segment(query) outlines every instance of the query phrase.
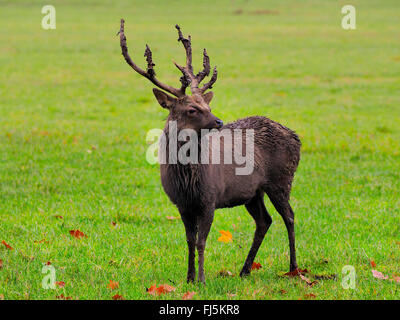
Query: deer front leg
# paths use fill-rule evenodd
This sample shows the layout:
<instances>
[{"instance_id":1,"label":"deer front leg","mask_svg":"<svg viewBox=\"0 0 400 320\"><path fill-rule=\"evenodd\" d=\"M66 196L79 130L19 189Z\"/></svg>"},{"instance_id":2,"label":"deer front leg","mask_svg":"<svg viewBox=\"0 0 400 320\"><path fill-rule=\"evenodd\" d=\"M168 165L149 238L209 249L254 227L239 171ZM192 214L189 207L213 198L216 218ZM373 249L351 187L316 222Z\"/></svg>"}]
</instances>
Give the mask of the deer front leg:
<instances>
[{"instance_id":1,"label":"deer front leg","mask_svg":"<svg viewBox=\"0 0 400 320\"><path fill-rule=\"evenodd\" d=\"M186 238L188 246L188 262L187 283L192 282L194 281L196 276L195 263L195 251L196 247L197 223L195 219L189 217L191 216L186 216L183 214L181 214L182 218L183 223L184 222L186 233Z\"/></svg>"},{"instance_id":2,"label":"deer front leg","mask_svg":"<svg viewBox=\"0 0 400 320\"><path fill-rule=\"evenodd\" d=\"M213 220L214 214L214 210L209 212L205 212L198 216L198 237L196 247L197 245L198 257L198 269L199 267L198 281L205 284L204 265L204 254L206 242L209 233Z\"/></svg>"}]
</instances>

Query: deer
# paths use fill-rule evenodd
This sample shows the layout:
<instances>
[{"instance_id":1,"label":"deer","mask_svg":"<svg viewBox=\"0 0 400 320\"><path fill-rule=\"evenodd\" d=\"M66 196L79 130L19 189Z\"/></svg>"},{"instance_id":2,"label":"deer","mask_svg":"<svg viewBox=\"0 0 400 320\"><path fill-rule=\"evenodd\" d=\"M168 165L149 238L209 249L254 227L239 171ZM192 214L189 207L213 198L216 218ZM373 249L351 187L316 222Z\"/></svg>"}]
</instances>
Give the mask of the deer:
<instances>
[{"instance_id":1,"label":"deer","mask_svg":"<svg viewBox=\"0 0 400 320\"><path fill-rule=\"evenodd\" d=\"M203 69L195 75L193 71L191 37L185 38L179 26L175 26L178 32L178 41L182 43L186 54L186 62L184 66L174 63L182 74L179 89L160 82L156 77L151 50L147 44L144 53L147 63L146 71L134 63L129 54L124 29L124 19L121 19L119 32L122 54L128 65L135 71L158 87L153 89L153 93L160 106L168 111L168 117L163 133L168 137L170 121L175 121L178 132L189 128L200 134L200 130L209 129L215 131L253 130L254 143L254 168L250 175L237 175L235 169L238 163L185 163L168 163L160 164L160 175L163 188L172 203L177 207L185 228L188 254L187 282L194 282L196 278L196 248L198 255L198 282L205 283L204 258L206 242L214 217L214 210L239 206L244 206L255 222L256 227L251 247L240 273L240 278L249 275L258 251L272 222L272 219L265 206L264 199L265 193L284 221L288 233L290 257L290 272L299 270L296 260L294 218L294 213L289 202L294 175L299 163L301 142L297 134L281 124L263 116L252 116L226 124L211 112L210 103L213 97L213 92L209 91L217 80L217 68L214 67L210 80L204 84L199 84L211 73L210 60L206 50L203 50ZM185 92L189 86L191 94Z\"/></svg>"}]
</instances>

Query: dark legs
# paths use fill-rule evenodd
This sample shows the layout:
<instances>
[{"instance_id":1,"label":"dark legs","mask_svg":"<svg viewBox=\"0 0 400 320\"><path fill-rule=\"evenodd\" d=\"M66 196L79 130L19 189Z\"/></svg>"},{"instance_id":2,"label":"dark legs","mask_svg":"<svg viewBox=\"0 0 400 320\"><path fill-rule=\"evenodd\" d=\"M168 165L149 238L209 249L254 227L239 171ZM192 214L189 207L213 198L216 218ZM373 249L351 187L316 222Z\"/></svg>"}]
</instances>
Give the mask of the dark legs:
<instances>
[{"instance_id":1,"label":"dark legs","mask_svg":"<svg viewBox=\"0 0 400 320\"><path fill-rule=\"evenodd\" d=\"M263 192L259 192L247 205L246 203L246 208L255 221L256 225L256 228L252 245L246 260L242 269L239 276L244 276L250 274L251 268L254 261L255 257L262 242L266 233L272 222L272 220L265 207L263 199Z\"/></svg>"},{"instance_id":2,"label":"dark legs","mask_svg":"<svg viewBox=\"0 0 400 320\"><path fill-rule=\"evenodd\" d=\"M286 226L288 233L290 252L290 271L293 271L298 268L296 260L295 243L294 219L294 213L289 203L287 195L277 192L274 193L269 191L268 195L272 203L278 212L282 217Z\"/></svg>"},{"instance_id":3,"label":"dark legs","mask_svg":"<svg viewBox=\"0 0 400 320\"><path fill-rule=\"evenodd\" d=\"M196 220L194 219L189 219L183 215L182 214L182 219L184 223L186 232L186 236L188 247L188 263L187 282L193 282L195 279L196 274L195 265L195 255L196 239L197 231Z\"/></svg>"},{"instance_id":4,"label":"dark legs","mask_svg":"<svg viewBox=\"0 0 400 320\"><path fill-rule=\"evenodd\" d=\"M195 280L196 273L195 266L195 252L196 246L198 253L198 269L199 267L198 281L205 283L204 266L204 254L206 242L213 220L214 214L213 210L212 212L203 213L197 216L193 211L189 214L181 214L185 227L188 246L188 265L187 282L191 282Z\"/></svg>"}]
</instances>

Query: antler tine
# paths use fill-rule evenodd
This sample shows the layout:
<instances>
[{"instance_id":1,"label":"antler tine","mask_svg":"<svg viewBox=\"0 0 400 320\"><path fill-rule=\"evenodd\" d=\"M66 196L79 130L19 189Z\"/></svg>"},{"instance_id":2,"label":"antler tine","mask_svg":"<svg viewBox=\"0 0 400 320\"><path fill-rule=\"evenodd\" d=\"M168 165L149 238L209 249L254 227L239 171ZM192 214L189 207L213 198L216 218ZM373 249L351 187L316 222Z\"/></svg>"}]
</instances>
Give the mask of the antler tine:
<instances>
[{"instance_id":1,"label":"antler tine","mask_svg":"<svg viewBox=\"0 0 400 320\"><path fill-rule=\"evenodd\" d=\"M203 70L199 72L196 76L197 81L199 85L203 79L210 74L210 60L206 50L205 48L203 51Z\"/></svg>"},{"instance_id":2,"label":"antler tine","mask_svg":"<svg viewBox=\"0 0 400 320\"><path fill-rule=\"evenodd\" d=\"M217 67L215 66L213 70L213 73L211 78L210 81L203 85L204 86L200 89L201 93L203 93L207 90L212 88L212 85L216 82L217 78Z\"/></svg>"},{"instance_id":3,"label":"antler tine","mask_svg":"<svg viewBox=\"0 0 400 320\"><path fill-rule=\"evenodd\" d=\"M191 39L190 34L187 39L185 38L184 38L179 25L176 24L175 28L178 30L178 41L182 42L186 52L186 67L191 74L191 76L195 76L193 75L192 56Z\"/></svg>"},{"instance_id":4,"label":"antler tine","mask_svg":"<svg viewBox=\"0 0 400 320\"><path fill-rule=\"evenodd\" d=\"M166 84L161 83L155 76L155 72L153 67L155 66L152 60L152 53L149 47L146 44L146 48L144 56L146 57L147 65L147 71L145 71L135 64L132 60L128 53L128 50L126 42L126 38L124 32L124 19L121 19L120 30L119 32L120 36L120 43L122 54L129 65L138 73L148 79L154 84L160 88L176 96L176 97L180 97L183 95L182 90L177 89Z\"/></svg>"}]
</instances>

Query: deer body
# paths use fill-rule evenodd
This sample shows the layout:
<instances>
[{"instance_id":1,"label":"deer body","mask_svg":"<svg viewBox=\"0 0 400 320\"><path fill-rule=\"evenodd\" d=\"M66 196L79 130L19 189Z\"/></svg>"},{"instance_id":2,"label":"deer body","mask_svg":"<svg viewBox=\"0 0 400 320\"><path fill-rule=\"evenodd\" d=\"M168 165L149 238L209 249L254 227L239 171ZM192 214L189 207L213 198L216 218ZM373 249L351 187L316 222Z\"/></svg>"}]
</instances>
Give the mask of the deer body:
<instances>
[{"instance_id":1,"label":"deer body","mask_svg":"<svg viewBox=\"0 0 400 320\"><path fill-rule=\"evenodd\" d=\"M209 104L213 96L212 92L204 93L217 79L216 67L210 81L200 88L199 84L210 71L209 59L205 50L203 63L204 69L195 76L193 73L190 36L185 40L178 26L179 39L184 45L186 52L186 67L175 64L183 75L181 79L182 88L176 89L162 83L155 78L151 52L147 45L145 54L148 64L147 71L140 69L131 59L128 54L124 32L124 21L121 20L120 34L122 53L130 66L136 71L164 90L153 89L154 94L160 105L170 111L164 133L166 140L165 157L168 161L160 165L161 181L165 192L178 209L185 227L188 247L188 266L187 281L193 281L196 275L195 266L195 252L197 247L199 269L198 280L205 283L204 268L204 253L207 237L211 227L216 209L244 205L257 224L252 245L240 274L242 276L249 274L256 254L272 221L264 205L264 193L268 196L274 206L283 219L288 232L290 253L290 271L297 269L295 250L294 214L289 202L292 181L300 159L300 140L294 132L278 123L264 117L258 116L245 118L223 126L223 122L212 114ZM238 139L233 132L241 129L242 138L246 135L246 130L252 130L254 141L254 166L250 174L238 175L236 169L241 166L235 161L229 163L204 163L200 162L185 163L170 163L169 127L172 120L176 123L178 132L190 129L199 136L202 129L218 129L217 133L231 132L234 140L230 142L223 139L219 140L219 151L216 144L207 145L208 153L219 152L222 160L225 147L234 149L235 144L242 144L242 150L246 149L247 139ZM179 149L183 147L183 141L173 141ZM192 95L186 95L185 90L190 84ZM167 95L164 91L171 93L174 97Z\"/></svg>"}]
</instances>

